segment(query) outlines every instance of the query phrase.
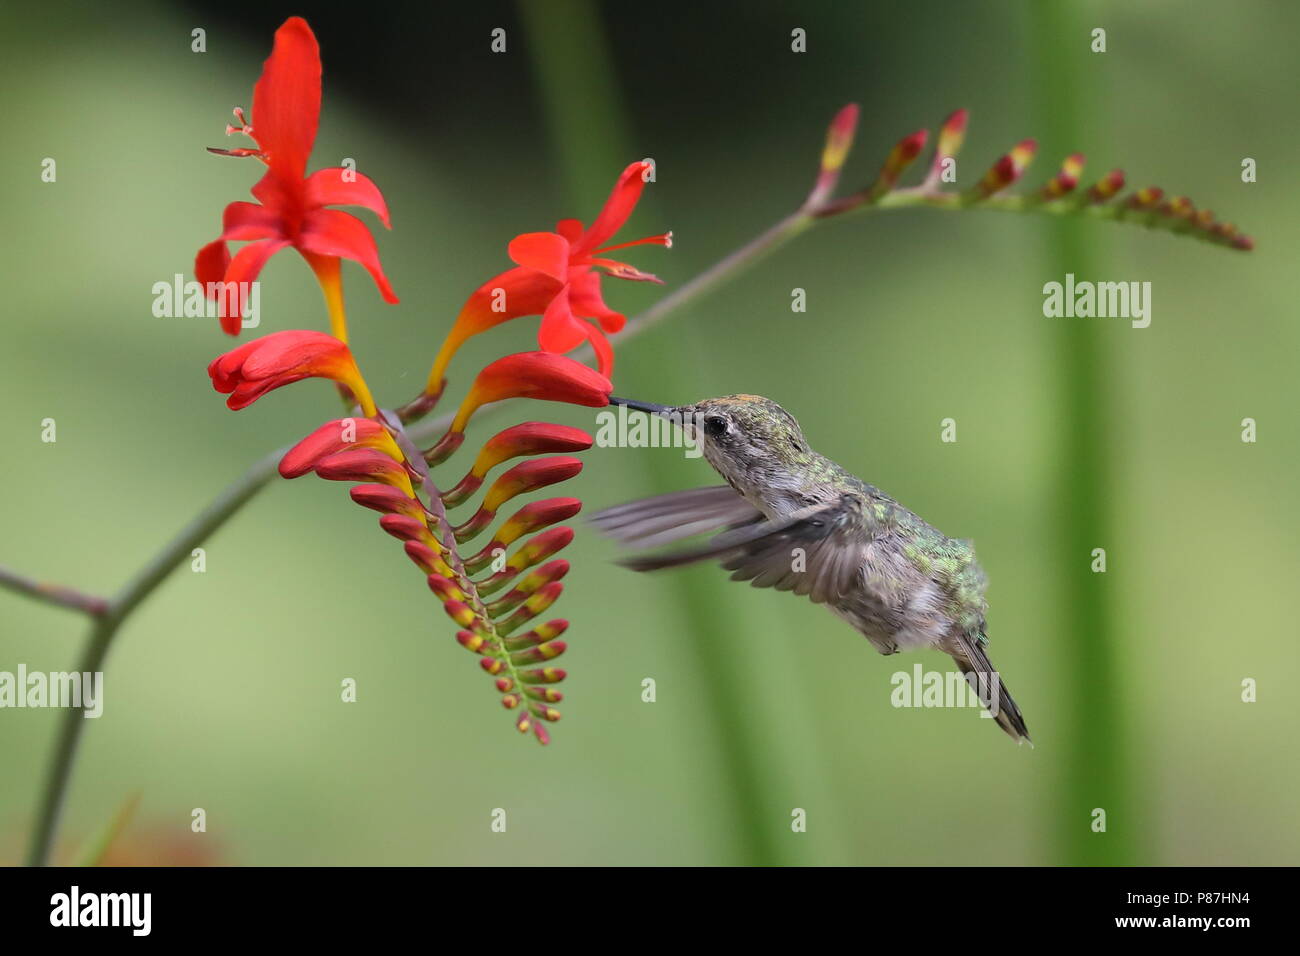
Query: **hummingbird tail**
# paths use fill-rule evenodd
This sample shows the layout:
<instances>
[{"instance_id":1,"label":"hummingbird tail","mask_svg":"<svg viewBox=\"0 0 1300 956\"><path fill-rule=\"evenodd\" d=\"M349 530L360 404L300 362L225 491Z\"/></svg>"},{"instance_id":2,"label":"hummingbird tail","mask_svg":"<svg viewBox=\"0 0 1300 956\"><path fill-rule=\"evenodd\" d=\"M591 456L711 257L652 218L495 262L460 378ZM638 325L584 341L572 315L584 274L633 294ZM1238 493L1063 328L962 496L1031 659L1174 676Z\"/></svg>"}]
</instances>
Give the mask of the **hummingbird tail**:
<instances>
[{"instance_id":1,"label":"hummingbird tail","mask_svg":"<svg viewBox=\"0 0 1300 956\"><path fill-rule=\"evenodd\" d=\"M980 640L962 635L959 641L959 650L952 653L953 659L1002 729L1017 743L1023 740L1033 746L1022 714L991 662ZM988 704L994 696L991 690L996 687L996 709Z\"/></svg>"}]
</instances>

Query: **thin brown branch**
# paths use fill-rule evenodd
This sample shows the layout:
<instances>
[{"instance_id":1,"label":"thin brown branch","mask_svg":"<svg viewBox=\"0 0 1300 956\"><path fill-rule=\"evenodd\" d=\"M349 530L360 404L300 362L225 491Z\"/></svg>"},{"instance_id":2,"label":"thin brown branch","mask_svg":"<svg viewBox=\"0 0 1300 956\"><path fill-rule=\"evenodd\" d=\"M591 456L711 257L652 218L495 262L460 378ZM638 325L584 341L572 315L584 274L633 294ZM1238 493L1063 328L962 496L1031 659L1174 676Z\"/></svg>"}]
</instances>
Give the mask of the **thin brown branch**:
<instances>
[{"instance_id":1,"label":"thin brown branch","mask_svg":"<svg viewBox=\"0 0 1300 956\"><path fill-rule=\"evenodd\" d=\"M36 580L20 574L4 566L0 566L0 586L31 597L46 603L79 611L92 616L102 616L107 612L109 605L108 599L96 595L92 595L61 584Z\"/></svg>"}]
</instances>

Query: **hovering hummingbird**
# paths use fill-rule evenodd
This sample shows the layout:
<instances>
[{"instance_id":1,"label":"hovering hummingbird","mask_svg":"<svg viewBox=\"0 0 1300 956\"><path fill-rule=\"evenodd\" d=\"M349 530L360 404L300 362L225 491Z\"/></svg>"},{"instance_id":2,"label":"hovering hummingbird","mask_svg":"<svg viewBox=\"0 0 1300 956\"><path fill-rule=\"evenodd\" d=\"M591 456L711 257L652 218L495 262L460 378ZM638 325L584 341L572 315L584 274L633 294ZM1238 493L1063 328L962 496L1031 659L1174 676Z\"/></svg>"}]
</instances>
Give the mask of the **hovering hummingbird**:
<instances>
[{"instance_id":1,"label":"hovering hummingbird","mask_svg":"<svg viewBox=\"0 0 1300 956\"><path fill-rule=\"evenodd\" d=\"M605 509L591 519L599 529L627 546L652 548L715 531L703 544L623 560L624 565L643 572L716 558L735 580L749 580L755 586L791 590L829 608L865 636L882 655L927 646L949 654L1006 733L1016 740L1030 740L1023 717L986 655L985 578L969 542L951 539L879 490L810 448L797 421L777 403L755 395L734 395L676 407L610 397L611 403L666 418L681 427L727 484L665 494Z\"/></svg>"}]
</instances>

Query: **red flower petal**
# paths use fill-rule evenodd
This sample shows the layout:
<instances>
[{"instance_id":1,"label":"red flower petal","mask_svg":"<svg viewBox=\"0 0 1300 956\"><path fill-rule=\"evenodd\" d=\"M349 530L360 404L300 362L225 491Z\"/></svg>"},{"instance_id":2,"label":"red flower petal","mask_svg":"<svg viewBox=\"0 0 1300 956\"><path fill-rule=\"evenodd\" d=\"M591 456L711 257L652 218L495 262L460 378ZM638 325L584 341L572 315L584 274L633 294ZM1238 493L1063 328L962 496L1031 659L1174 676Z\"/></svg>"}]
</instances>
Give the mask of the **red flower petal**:
<instances>
[{"instance_id":1,"label":"red flower petal","mask_svg":"<svg viewBox=\"0 0 1300 956\"><path fill-rule=\"evenodd\" d=\"M602 375L608 377L612 375L614 356L612 345L604 334L598 328L588 325L590 342L597 360L597 366Z\"/></svg>"},{"instance_id":2,"label":"red flower petal","mask_svg":"<svg viewBox=\"0 0 1300 956\"><path fill-rule=\"evenodd\" d=\"M391 304L400 302L383 272L374 238L365 224L354 216L338 210L314 209L307 213L297 242L298 248L320 255L348 258L361 264L371 275L385 300Z\"/></svg>"},{"instance_id":3,"label":"red flower petal","mask_svg":"<svg viewBox=\"0 0 1300 956\"><path fill-rule=\"evenodd\" d=\"M273 51L266 61L254 91L252 122L254 138L265 153L269 166L286 186L301 182L317 131L321 96L321 63L317 41L306 21L299 17L290 17L276 32Z\"/></svg>"},{"instance_id":4,"label":"red flower petal","mask_svg":"<svg viewBox=\"0 0 1300 956\"><path fill-rule=\"evenodd\" d=\"M243 241L273 238L283 238L282 218L266 206L242 201L229 203L223 213L223 230L220 239L230 241Z\"/></svg>"},{"instance_id":5,"label":"red flower petal","mask_svg":"<svg viewBox=\"0 0 1300 956\"><path fill-rule=\"evenodd\" d=\"M269 209L276 210L285 215L292 215L296 221L300 220L305 204L305 188L301 182L286 183L273 171L268 170L250 189L251 194L262 204Z\"/></svg>"},{"instance_id":6,"label":"red flower petal","mask_svg":"<svg viewBox=\"0 0 1300 956\"><path fill-rule=\"evenodd\" d=\"M222 282L231 260L226 242L218 239L203 246L196 254L194 272L197 281L204 287L205 293L210 297L216 297L216 289L209 290L210 284Z\"/></svg>"},{"instance_id":7,"label":"red flower petal","mask_svg":"<svg viewBox=\"0 0 1300 956\"><path fill-rule=\"evenodd\" d=\"M573 312L580 317L598 320L605 331L613 333L621 330L626 322L625 316L609 308L604 301L601 293L600 282L601 276L600 272L590 271L576 278L570 284L569 293Z\"/></svg>"},{"instance_id":8,"label":"red flower petal","mask_svg":"<svg viewBox=\"0 0 1300 956\"><path fill-rule=\"evenodd\" d=\"M613 364L613 347L600 329L576 317L570 307L570 288L566 287L548 307L539 330L539 343L546 351L563 353L570 351L585 341L590 342L597 357L599 371L606 376L611 375ZM621 327L622 316L611 312L619 320L616 324Z\"/></svg>"},{"instance_id":9,"label":"red flower petal","mask_svg":"<svg viewBox=\"0 0 1300 956\"><path fill-rule=\"evenodd\" d=\"M311 174L306 181L306 201L309 206L347 205L364 207L376 213L387 228L391 228L388 208L381 192L371 179L354 170L338 167L321 169Z\"/></svg>"},{"instance_id":10,"label":"red flower petal","mask_svg":"<svg viewBox=\"0 0 1300 956\"><path fill-rule=\"evenodd\" d=\"M561 282L565 282L567 277L570 247L569 241L557 233L536 232L519 235L508 244L508 253L512 261L521 266L539 271Z\"/></svg>"},{"instance_id":11,"label":"red flower petal","mask_svg":"<svg viewBox=\"0 0 1300 956\"><path fill-rule=\"evenodd\" d=\"M593 407L607 406L612 386L605 376L587 366L561 355L543 351L511 354L493 362L481 371L460 409L452 426L452 432L461 432L473 412L483 405L515 397L527 397Z\"/></svg>"},{"instance_id":12,"label":"red flower petal","mask_svg":"<svg viewBox=\"0 0 1300 956\"><path fill-rule=\"evenodd\" d=\"M430 374L430 379L434 386L443 379L447 367L455 353L466 340L501 323L521 316L542 314L563 286L560 282L545 274L530 268L518 266L496 276L486 282L473 292L465 303L439 351Z\"/></svg>"},{"instance_id":13,"label":"red flower petal","mask_svg":"<svg viewBox=\"0 0 1300 956\"><path fill-rule=\"evenodd\" d=\"M539 330L538 337L539 344L545 351L564 353L572 350L588 338L588 326L575 318L570 306L569 289L566 287L554 298L545 311Z\"/></svg>"},{"instance_id":14,"label":"red flower petal","mask_svg":"<svg viewBox=\"0 0 1300 956\"><path fill-rule=\"evenodd\" d=\"M583 226L580 220L573 218L567 218L557 222L556 228L556 232L562 236L571 243L575 243L581 238L583 231Z\"/></svg>"},{"instance_id":15,"label":"red flower petal","mask_svg":"<svg viewBox=\"0 0 1300 956\"><path fill-rule=\"evenodd\" d=\"M289 244L287 239L267 239L250 243L239 250L229 264L224 279L225 283L239 283L255 281L270 257ZM238 314L222 316L220 321L224 331L231 335L238 336L243 316L241 310L237 310ZM242 297L237 301L242 304Z\"/></svg>"},{"instance_id":16,"label":"red flower petal","mask_svg":"<svg viewBox=\"0 0 1300 956\"><path fill-rule=\"evenodd\" d=\"M498 275L478 288L465 303L456 321L458 337L462 340L505 321L523 316L542 314L563 287L561 282L530 268L516 267Z\"/></svg>"},{"instance_id":17,"label":"red flower petal","mask_svg":"<svg viewBox=\"0 0 1300 956\"><path fill-rule=\"evenodd\" d=\"M645 184L643 173L651 164L641 161L631 164L624 170L599 215L576 245L575 254L588 252L601 246L619 230L629 217L639 199Z\"/></svg>"}]
</instances>

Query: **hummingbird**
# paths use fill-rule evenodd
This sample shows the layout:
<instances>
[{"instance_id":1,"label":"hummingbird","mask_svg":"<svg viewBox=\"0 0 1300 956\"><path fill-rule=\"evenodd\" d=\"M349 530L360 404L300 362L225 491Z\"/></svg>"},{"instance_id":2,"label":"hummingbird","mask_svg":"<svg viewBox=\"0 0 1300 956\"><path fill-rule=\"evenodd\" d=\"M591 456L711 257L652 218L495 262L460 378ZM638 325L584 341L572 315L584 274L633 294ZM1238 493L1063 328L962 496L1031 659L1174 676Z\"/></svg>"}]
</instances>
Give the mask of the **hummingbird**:
<instances>
[{"instance_id":1,"label":"hummingbird","mask_svg":"<svg viewBox=\"0 0 1300 956\"><path fill-rule=\"evenodd\" d=\"M927 647L949 654L1001 728L1017 742L1030 740L1023 716L987 656L985 577L969 541L951 539L877 488L810 448L796 419L772 399L742 394L704 400L688 406L669 406L611 397L610 403L664 418L681 428L727 484L664 494L604 509L590 519L598 529L626 546L649 550L705 534L713 535L702 543L628 557L619 562L637 571L649 571L716 559L737 580L807 596L858 630L883 655Z\"/></svg>"}]
</instances>

